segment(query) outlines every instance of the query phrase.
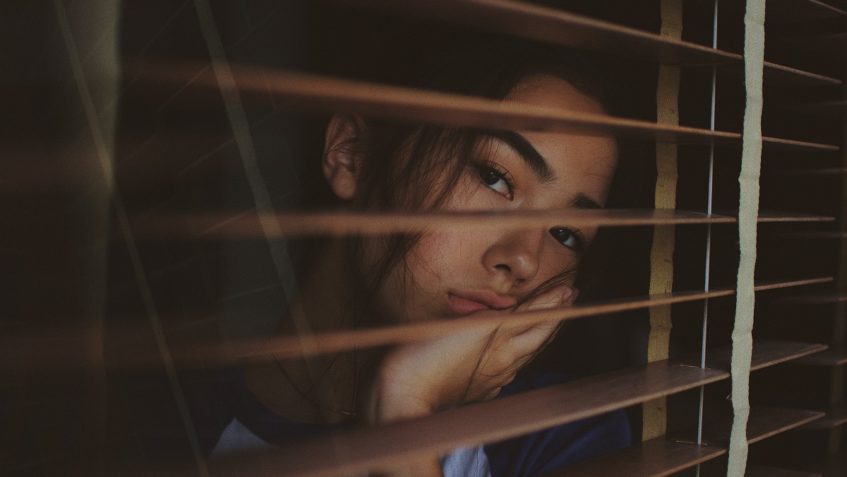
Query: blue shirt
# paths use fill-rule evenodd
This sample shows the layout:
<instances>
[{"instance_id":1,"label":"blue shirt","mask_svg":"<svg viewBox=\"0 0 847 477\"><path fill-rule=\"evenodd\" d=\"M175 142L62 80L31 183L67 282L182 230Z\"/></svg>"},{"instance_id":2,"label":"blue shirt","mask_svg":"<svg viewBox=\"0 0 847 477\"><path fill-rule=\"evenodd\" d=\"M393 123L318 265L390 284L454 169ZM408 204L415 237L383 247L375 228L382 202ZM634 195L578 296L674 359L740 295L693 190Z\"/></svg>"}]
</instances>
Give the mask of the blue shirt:
<instances>
[{"instance_id":1,"label":"blue shirt","mask_svg":"<svg viewBox=\"0 0 847 477\"><path fill-rule=\"evenodd\" d=\"M568 466L573 463L595 457L629 445L631 441L629 421L623 410L609 413L535 432L510 439L477 447L459 449L443 458L442 465L445 477L513 477L538 475ZM295 422L281 417L265 407L249 391L240 378L233 389L233 417L212 446L212 455L220 455L230 452L273 448L273 444L284 444L287 440L326 433L339 427ZM565 380L562 376L550 373L531 376L520 376L502 390L500 397L561 383Z\"/></svg>"}]
</instances>

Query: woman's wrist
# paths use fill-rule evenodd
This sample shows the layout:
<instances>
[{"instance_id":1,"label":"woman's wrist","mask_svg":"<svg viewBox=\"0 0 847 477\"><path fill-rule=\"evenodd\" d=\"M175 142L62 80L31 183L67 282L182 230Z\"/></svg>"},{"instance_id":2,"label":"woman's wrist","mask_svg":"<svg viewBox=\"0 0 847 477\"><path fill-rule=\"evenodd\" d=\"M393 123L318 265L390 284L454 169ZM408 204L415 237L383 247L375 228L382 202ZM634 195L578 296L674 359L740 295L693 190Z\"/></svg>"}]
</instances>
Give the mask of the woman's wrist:
<instances>
[{"instance_id":1,"label":"woman's wrist","mask_svg":"<svg viewBox=\"0 0 847 477\"><path fill-rule=\"evenodd\" d=\"M428 415L435 411L436 405L429 399L419 383L417 388L392 375L386 372L389 368L383 367L372 384L368 397L365 413L368 421L372 423L382 423Z\"/></svg>"},{"instance_id":2,"label":"woman's wrist","mask_svg":"<svg viewBox=\"0 0 847 477\"><path fill-rule=\"evenodd\" d=\"M376 409L373 418L375 422L389 422L417 417L428 415L434 412L431 406L418 399L399 396L390 394L386 394L378 398Z\"/></svg>"}]
</instances>

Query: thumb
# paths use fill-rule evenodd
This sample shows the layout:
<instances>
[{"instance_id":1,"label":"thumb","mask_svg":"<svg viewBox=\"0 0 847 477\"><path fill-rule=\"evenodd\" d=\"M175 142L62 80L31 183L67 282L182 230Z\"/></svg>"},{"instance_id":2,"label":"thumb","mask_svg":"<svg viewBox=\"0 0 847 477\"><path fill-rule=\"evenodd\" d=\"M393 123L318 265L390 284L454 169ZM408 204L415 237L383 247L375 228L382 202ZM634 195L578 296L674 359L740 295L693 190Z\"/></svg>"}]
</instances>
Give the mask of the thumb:
<instances>
[{"instance_id":1,"label":"thumb","mask_svg":"<svg viewBox=\"0 0 847 477\"><path fill-rule=\"evenodd\" d=\"M572 304L576 297L576 289L567 285L560 285L536 296L521 305L518 309L526 311L533 310L537 310L551 308Z\"/></svg>"},{"instance_id":2,"label":"thumb","mask_svg":"<svg viewBox=\"0 0 847 477\"><path fill-rule=\"evenodd\" d=\"M580 294L580 290L574 287L567 287L570 293L564 293L562 296L562 300L561 304L565 306L569 306L573 304L576 300Z\"/></svg>"},{"instance_id":3,"label":"thumb","mask_svg":"<svg viewBox=\"0 0 847 477\"><path fill-rule=\"evenodd\" d=\"M515 345L526 351L531 351L541 347L553 337L562 323L558 321L552 320L530 326L515 336ZM558 306L563 307L572 305L578 295L578 290L569 286L562 286L546 293L541 296L552 294L544 299L544 305L534 303L527 307L528 310L550 308ZM556 300L555 304L548 304L554 296Z\"/></svg>"}]
</instances>

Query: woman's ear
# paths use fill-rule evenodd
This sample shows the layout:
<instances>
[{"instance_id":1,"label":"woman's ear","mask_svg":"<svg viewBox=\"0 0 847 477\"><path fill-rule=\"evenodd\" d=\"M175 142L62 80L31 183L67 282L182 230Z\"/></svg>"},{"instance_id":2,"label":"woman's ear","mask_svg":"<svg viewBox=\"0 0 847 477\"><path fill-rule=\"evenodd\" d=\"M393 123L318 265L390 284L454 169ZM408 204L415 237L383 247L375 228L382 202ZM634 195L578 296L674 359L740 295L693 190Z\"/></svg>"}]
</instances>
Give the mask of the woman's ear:
<instances>
[{"instance_id":1,"label":"woman's ear","mask_svg":"<svg viewBox=\"0 0 847 477\"><path fill-rule=\"evenodd\" d=\"M343 200L350 200L355 196L357 185L357 180L360 167L360 155L356 151L356 142L360 140L364 126L361 118L336 114L331 118L326 131L322 168L325 178L336 196Z\"/></svg>"}]
</instances>

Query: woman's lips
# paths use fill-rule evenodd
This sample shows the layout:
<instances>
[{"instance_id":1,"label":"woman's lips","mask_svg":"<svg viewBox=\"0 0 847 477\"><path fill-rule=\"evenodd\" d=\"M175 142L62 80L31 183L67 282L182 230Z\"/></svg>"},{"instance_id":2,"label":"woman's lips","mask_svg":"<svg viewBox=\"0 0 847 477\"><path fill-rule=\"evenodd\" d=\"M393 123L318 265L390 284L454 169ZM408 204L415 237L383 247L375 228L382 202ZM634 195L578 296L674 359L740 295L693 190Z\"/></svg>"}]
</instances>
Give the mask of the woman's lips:
<instances>
[{"instance_id":1,"label":"woman's lips","mask_svg":"<svg viewBox=\"0 0 847 477\"><path fill-rule=\"evenodd\" d=\"M497 310L510 308L515 305L516 300L509 296L487 291L462 291L458 292L448 292L448 303L453 312L460 315L465 315L481 311L493 309Z\"/></svg>"}]
</instances>

